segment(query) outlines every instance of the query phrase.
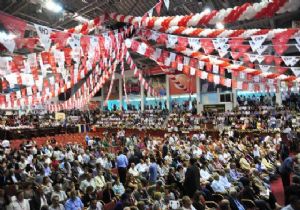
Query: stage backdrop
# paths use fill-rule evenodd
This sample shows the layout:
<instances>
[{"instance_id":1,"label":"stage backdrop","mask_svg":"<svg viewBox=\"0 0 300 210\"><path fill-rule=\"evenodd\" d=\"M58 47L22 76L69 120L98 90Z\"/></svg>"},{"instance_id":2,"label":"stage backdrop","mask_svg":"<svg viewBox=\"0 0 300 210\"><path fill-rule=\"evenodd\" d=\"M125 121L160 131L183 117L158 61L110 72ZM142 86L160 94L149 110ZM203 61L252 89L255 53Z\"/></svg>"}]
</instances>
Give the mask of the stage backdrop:
<instances>
[{"instance_id":1,"label":"stage backdrop","mask_svg":"<svg viewBox=\"0 0 300 210\"><path fill-rule=\"evenodd\" d=\"M177 81L187 89L187 91L186 91L177 84L175 84L174 80L169 79L170 87L170 95L179 95L184 94L195 93L196 91L196 78L194 77L189 77L183 74L180 74L175 76Z\"/></svg>"},{"instance_id":2,"label":"stage backdrop","mask_svg":"<svg viewBox=\"0 0 300 210\"><path fill-rule=\"evenodd\" d=\"M131 77L132 78L126 78L126 91L128 96L133 95L139 95L140 93L140 83L138 79L139 78L135 78ZM123 96L124 94L124 89L123 91Z\"/></svg>"},{"instance_id":3,"label":"stage backdrop","mask_svg":"<svg viewBox=\"0 0 300 210\"><path fill-rule=\"evenodd\" d=\"M160 96L165 96L166 94L166 76L164 75L155 75L150 77L149 84L152 85L152 86L157 93L159 93Z\"/></svg>"}]
</instances>

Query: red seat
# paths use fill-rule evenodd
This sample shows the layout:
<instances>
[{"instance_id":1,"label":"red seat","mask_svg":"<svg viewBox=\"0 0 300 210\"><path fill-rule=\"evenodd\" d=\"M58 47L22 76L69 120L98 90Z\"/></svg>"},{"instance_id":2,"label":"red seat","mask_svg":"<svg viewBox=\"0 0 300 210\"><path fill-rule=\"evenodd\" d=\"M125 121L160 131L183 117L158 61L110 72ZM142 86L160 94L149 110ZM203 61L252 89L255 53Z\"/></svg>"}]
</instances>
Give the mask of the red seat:
<instances>
[{"instance_id":1,"label":"red seat","mask_svg":"<svg viewBox=\"0 0 300 210\"><path fill-rule=\"evenodd\" d=\"M98 200L102 200L103 198L103 191L98 191L97 194L97 198Z\"/></svg>"},{"instance_id":2,"label":"red seat","mask_svg":"<svg viewBox=\"0 0 300 210\"><path fill-rule=\"evenodd\" d=\"M104 205L103 209L106 210L113 210L114 209L116 204L115 201L111 201L111 202Z\"/></svg>"}]
</instances>

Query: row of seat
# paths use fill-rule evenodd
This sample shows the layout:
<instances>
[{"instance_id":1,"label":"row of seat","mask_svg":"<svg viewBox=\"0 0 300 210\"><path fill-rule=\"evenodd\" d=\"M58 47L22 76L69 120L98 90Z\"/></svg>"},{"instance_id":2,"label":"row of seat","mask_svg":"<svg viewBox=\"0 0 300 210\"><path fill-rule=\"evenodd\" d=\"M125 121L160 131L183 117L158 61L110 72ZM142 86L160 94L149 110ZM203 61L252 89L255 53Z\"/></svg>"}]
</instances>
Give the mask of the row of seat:
<instances>
[{"instance_id":1,"label":"row of seat","mask_svg":"<svg viewBox=\"0 0 300 210\"><path fill-rule=\"evenodd\" d=\"M85 142L85 137L87 134L92 137L95 136L102 136L102 133L98 132L91 132L87 133L80 133L62 134L58 134L54 136L39 137L33 138L31 139L37 143L38 147L40 147L44 145L52 139L55 139L57 143L57 144L64 145L68 143L73 143L84 144ZM27 140L21 139L18 139L10 141L12 149L13 148L18 148L20 145L21 144L25 142Z\"/></svg>"}]
</instances>

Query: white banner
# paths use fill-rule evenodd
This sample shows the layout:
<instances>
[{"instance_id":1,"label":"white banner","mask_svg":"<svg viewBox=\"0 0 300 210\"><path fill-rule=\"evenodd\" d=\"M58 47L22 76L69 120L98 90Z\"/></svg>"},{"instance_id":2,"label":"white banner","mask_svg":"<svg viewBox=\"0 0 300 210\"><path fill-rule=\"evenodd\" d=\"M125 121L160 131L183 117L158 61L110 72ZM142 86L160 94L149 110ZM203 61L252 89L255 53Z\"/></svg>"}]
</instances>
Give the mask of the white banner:
<instances>
[{"instance_id":1,"label":"white banner","mask_svg":"<svg viewBox=\"0 0 300 210\"><path fill-rule=\"evenodd\" d=\"M191 48L195 51L198 51L201 47L201 43L200 43L198 38L188 38L188 43Z\"/></svg>"},{"instance_id":2,"label":"white banner","mask_svg":"<svg viewBox=\"0 0 300 210\"><path fill-rule=\"evenodd\" d=\"M0 37L0 43L4 45L2 46L5 46L9 52L13 53L13 52L15 48L15 40L7 37L1 36Z\"/></svg>"},{"instance_id":3,"label":"white banner","mask_svg":"<svg viewBox=\"0 0 300 210\"><path fill-rule=\"evenodd\" d=\"M52 32L52 29L48 27L36 24L34 24L35 27L37 31L37 33L39 37L39 39L41 43L44 47L46 51L48 51L51 45L51 41L50 36Z\"/></svg>"},{"instance_id":4,"label":"white banner","mask_svg":"<svg viewBox=\"0 0 300 210\"><path fill-rule=\"evenodd\" d=\"M263 44L266 39L268 35L266 34L264 35L257 35L251 36L252 42L252 44L251 49L253 46L256 51L262 44ZM251 46L251 41L250 44Z\"/></svg>"}]
</instances>

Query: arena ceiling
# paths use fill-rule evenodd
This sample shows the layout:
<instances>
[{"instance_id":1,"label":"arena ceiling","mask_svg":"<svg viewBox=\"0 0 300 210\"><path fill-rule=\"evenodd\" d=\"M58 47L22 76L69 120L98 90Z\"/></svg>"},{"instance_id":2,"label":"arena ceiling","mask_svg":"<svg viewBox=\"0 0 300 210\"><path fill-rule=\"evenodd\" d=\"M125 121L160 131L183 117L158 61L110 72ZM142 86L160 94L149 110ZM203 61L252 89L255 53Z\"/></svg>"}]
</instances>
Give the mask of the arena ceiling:
<instances>
[{"instance_id":1,"label":"arena ceiling","mask_svg":"<svg viewBox=\"0 0 300 210\"><path fill-rule=\"evenodd\" d=\"M158 0L56 0L63 8L63 12L59 12L57 13L47 10L44 5L46 0L0 0L0 10L28 21L28 22L37 23L58 29L66 29L78 25L80 21L78 18L79 16L88 19L92 19L105 13L115 12L126 15L141 16L151 8L152 8ZM232 7L243 4L247 2L259 2L262 0L170 0L170 8L168 11L164 6L162 9L161 16L168 15L183 15L200 12L207 8L218 10L224 8ZM299 10L291 13L260 20L256 21L239 22L232 25L226 26L229 28L275 28L292 26L291 25L292 20L299 19L300 15Z\"/></svg>"},{"instance_id":2,"label":"arena ceiling","mask_svg":"<svg viewBox=\"0 0 300 210\"><path fill-rule=\"evenodd\" d=\"M0 10L7 13L18 17L25 20L29 23L36 23L60 30L68 29L77 25L86 20L90 20L106 13L116 12L121 14L137 16L142 16L157 3L157 0L54 0L63 7L63 11L55 13L46 9L45 4L46 0L0 0ZM262 0L170 0L170 7L168 11L165 7L162 7L161 16L185 15L193 13L198 13L208 8L212 10L214 9L218 10L243 4L247 2L252 3L259 2ZM241 28L245 29L254 28L272 28L291 27L294 20L300 20L300 11L295 11L290 13L259 20L243 21L225 26L225 27L234 29ZM155 66L155 63L138 55L134 55L137 64L140 68L145 69ZM108 21L98 28L97 32L105 31L109 26L109 28L118 26L114 21ZM31 36L31 31L34 33L33 27L28 29L27 36Z\"/></svg>"}]
</instances>

